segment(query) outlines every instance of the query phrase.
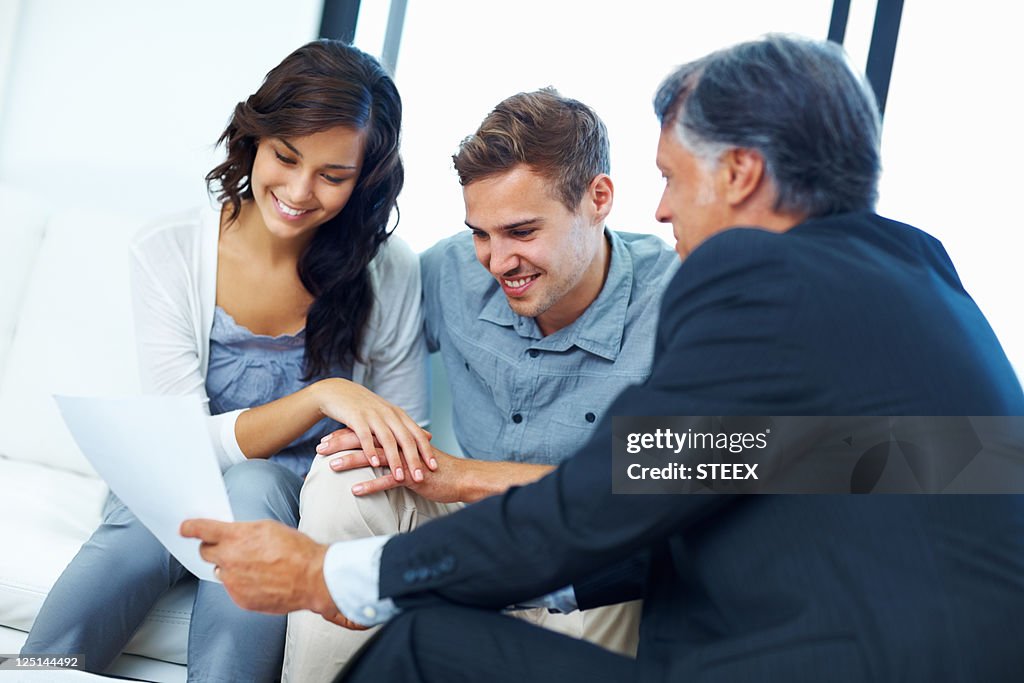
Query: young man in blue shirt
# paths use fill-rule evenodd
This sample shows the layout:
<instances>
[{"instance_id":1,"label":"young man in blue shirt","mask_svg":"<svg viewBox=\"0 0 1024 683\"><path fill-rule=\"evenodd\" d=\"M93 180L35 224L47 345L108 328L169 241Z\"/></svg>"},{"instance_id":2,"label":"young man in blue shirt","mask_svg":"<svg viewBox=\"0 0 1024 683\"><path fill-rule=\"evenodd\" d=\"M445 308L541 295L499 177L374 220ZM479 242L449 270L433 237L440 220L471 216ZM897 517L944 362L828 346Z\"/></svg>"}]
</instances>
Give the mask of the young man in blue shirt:
<instances>
[{"instance_id":1,"label":"young man in blue shirt","mask_svg":"<svg viewBox=\"0 0 1024 683\"><path fill-rule=\"evenodd\" d=\"M441 353L453 399L455 435L467 458L457 458L435 449L437 471L370 471L362 452L317 459L303 488L300 529L321 543L398 533L480 499L541 478L586 442L613 399L627 386L644 382L650 373L659 302L678 264L674 253L657 236L617 233L604 226L614 200L606 126L588 106L547 89L513 96L500 103L452 157L464 192L467 231L442 241L421 255L425 337L430 351ZM306 612L290 616L285 672L288 679L310 680L335 673L366 638ZM629 655L635 651L640 604L634 602L582 613L550 614L542 608L520 612L526 619ZM323 456L359 446L353 434L340 431L318 449ZM560 609L575 608L571 587L561 593Z\"/></svg>"}]
</instances>

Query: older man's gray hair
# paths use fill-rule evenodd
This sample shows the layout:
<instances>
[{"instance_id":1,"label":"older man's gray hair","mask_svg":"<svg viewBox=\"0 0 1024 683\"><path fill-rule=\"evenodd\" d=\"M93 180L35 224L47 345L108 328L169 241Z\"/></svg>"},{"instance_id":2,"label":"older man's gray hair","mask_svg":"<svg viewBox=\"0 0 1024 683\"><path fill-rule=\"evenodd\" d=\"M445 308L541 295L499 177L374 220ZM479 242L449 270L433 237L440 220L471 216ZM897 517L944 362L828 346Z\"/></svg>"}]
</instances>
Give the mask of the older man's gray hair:
<instances>
[{"instance_id":1,"label":"older man's gray hair","mask_svg":"<svg viewBox=\"0 0 1024 683\"><path fill-rule=\"evenodd\" d=\"M877 198L877 185L880 172L880 121L876 100L865 80L853 72L841 47L832 43L771 34L762 39L733 46L679 67L660 86L653 106L663 126L673 126L680 142L697 157L713 166L729 148L756 149L766 161L766 172L778 191L775 210L799 212L811 217L874 208Z\"/></svg>"}]
</instances>

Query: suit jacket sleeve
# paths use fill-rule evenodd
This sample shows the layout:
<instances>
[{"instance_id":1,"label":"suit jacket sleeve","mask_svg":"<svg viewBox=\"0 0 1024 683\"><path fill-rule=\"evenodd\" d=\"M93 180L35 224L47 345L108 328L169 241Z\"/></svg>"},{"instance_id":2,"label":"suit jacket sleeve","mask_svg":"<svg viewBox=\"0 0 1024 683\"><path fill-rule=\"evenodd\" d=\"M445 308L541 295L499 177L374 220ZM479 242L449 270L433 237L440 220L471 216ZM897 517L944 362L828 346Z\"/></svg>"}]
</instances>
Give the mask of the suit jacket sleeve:
<instances>
[{"instance_id":1,"label":"suit jacket sleeve","mask_svg":"<svg viewBox=\"0 0 1024 683\"><path fill-rule=\"evenodd\" d=\"M439 599L497 609L580 582L687 529L735 499L726 495L612 495L611 420L607 418L580 451L539 482L510 490L389 541L381 556L380 597L392 597L401 608ZM789 363L798 364L800 351L795 346L769 363L758 355L768 339L777 349L787 334L799 286L788 278L784 252L775 246L774 234L742 228L717 235L692 254L670 284L663 301L652 375L645 384L627 389L615 400L607 416L662 415L761 414L760 392L770 383L776 391Z\"/></svg>"},{"instance_id":2,"label":"suit jacket sleeve","mask_svg":"<svg viewBox=\"0 0 1024 683\"><path fill-rule=\"evenodd\" d=\"M644 550L623 560L604 568L577 581L573 586L577 608L584 610L643 598L650 564L650 551Z\"/></svg>"}]
</instances>

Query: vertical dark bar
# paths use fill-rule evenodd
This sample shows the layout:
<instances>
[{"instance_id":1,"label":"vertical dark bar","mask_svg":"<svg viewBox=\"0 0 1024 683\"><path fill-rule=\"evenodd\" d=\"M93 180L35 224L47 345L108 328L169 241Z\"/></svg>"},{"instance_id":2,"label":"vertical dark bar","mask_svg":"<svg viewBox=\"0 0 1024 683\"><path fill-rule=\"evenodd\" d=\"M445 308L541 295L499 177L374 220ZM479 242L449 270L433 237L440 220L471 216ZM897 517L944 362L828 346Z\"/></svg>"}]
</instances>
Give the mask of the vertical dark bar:
<instances>
[{"instance_id":1,"label":"vertical dark bar","mask_svg":"<svg viewBox=\"0 0 1024 683\"><path fill-rule=\"evenodd\" d=\"M850 0L834 0L827 40L843 45L844 39L849 16L850 6Z\"/></svg>"},{"instance_id":2,"label":"vertical dark bar","mask_svg":"<svg viewBox=\"0 0 1024 683\"><path fill-rule=\"evenodd\" d=\"M360 4L360 0L324 0L320 26L319 37L339 40L351 44L354 39Z\"/></svg>"},{"instance_id":3,"label":"vertical dark bar","mask_svg":"<svg viewBox=\"0 0 1024 683\"><path fill-rule=\"evenodd\" d=\"M875 93L880 113L884 115L886 102L892 71L896 46L902 14L903 0L878 0L866 69L866 75Z\"/></svg>"}]
</instances>

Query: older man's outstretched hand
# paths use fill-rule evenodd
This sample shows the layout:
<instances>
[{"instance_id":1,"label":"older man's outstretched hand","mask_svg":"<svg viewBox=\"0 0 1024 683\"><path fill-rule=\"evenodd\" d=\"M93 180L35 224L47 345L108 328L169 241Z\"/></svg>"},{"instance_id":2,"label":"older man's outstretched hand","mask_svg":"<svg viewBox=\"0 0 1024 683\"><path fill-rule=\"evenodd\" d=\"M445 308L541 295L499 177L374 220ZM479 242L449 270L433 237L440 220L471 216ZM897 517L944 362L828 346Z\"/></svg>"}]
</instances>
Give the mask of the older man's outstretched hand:
<instances>
[{"instance_id":1,"label":"older man's outstretched hand","mask_svg":"<svg viewBox=\"0 0 1024 683\"><path fill-rule=\"evenodd\" d=\"M323 576L323 567L327 546L317 543L301 532L275 521L238 522L230 523L204 519L191 519L183 522L180 529L181 536L201 539L200 556L215 565L215 574L223 583L229 595L240 607L255 611L280 614L305 609L314 611L333 623L359 631L365 628L346 619L334 604Z\"/></svg>"}]
</instances>

